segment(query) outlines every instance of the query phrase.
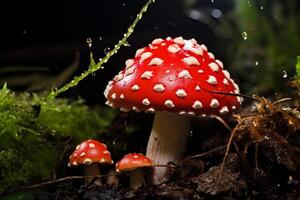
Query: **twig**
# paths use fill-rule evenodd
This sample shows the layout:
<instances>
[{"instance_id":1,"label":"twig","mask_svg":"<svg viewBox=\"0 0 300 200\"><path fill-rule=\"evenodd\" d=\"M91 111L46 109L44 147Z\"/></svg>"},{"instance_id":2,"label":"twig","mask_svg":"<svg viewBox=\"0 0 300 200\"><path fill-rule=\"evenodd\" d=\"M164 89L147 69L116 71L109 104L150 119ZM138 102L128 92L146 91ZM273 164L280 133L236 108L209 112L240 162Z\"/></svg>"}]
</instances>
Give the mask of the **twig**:
<instances>
[{"instance_id":1,"label":"twig","mask_svg":"<svg viewBox=\"0 0 300 200\"><path fill-rule=\"evenodd\" d=\"M226 144L225 146L223 146L210 150L210 151L195 155L191 156L188 157L183 160L182 163L183 163L190 159L198 158L203 157L207 155L211 154L218 151L224 150L226 148Z\"/></svg>"},{"instance_id":2,"label":"twig","mask_svg":"<svg viewBox=\"0 0 300 200\"><path fill-rule=\"evenodd\" d=\"M228 124L219 116L215 115L211 115L211 117L216 119L223 124L226 129L227 127L227 129L231 134L232 130Z\"/></svg>"},{"instance_id":3,"label":"twig","mask_svg":"<svg viewBox=\"0 0 300 200\"><path fill-rule=\"evenodd\" d=\"M58 179L44 182L38 183L31 185L27 186L23 186L13 189L8 190L1 192L0 193L0 197L5 194L6 194L18 191L24 190L28 190L38 188L45 186L54 184L70 180L77 179L84 179L89 177L100 178L104 177L113 176L115 175L115 173L113 174L106 175L88 176L71 176L65 177Z\"/></svg>"}]
</instances>

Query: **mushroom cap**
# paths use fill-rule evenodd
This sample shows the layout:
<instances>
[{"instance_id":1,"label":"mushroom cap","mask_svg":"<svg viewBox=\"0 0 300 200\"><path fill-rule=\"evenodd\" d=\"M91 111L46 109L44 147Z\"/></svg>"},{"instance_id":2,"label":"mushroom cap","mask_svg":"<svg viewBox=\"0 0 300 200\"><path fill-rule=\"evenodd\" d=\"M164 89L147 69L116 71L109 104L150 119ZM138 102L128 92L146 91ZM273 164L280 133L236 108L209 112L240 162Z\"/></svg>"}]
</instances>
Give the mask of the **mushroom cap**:
<instances>
[{"instance_id":1,"label":"mushroom cap","mask_svg":"<svg viewBox=\"0 0 300 200\"><path fill-rule=\"evenodd\" d=\"M154 162L152 160L140 153L131 153L126 155L120 160L120 161L116 163L116 171L118 172L122 172L131 171L135 169L145 167L149 167L154 166Z\"/></svg>"},{"instance_id":2,"label":"mushroom cap","mask_svg":"<svg viewBox=\"0 0 300 200\"><path fill-rule=\"evenodd\" d=\"M213 93L209 91L232 93L239 94L239 87L230 77L229 72L223 69L223 63L215 58L213 54L208 51L206 45L199 45L195 39L185 40L181 37L173 38L169 37L165 39L156 39L148 46L138 50L135 57L126 61L125 68L116 75L113 80L109 82L104 93L107 100L106 104L112 107L116 107L123 111L128 111L130 110L151 112L158 111L164 111L173 112L186 115L207 115L212 114L221 115L229 113L240 106L242 98L237 96Z\"/></svg>"},{"instance_id":3,"label":"mushroom cap","mask_svg":"<svg viewBox=\"0 0 300 200\"><path fill-rule=\"evenodd\" d=\"M70 159L68 165L69 166L75 166L83 164L85 165L89 165L93 163L108 164L112 164L113 162L111 158L110 153L107 149L106 145L102 143L95 140L87 140L77 145L75 150L71 155L69 158Z\"/></svg>"}]
</instances>

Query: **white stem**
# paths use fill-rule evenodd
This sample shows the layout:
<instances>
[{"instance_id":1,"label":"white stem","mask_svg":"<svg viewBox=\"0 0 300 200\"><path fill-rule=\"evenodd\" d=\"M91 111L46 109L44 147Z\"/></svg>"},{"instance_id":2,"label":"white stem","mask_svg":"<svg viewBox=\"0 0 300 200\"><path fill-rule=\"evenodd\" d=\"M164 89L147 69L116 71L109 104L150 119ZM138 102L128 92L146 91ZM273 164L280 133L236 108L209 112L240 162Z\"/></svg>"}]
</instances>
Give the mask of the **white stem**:
<instances>
[{"instance_id":1,"label":"white stem","mask_svg":"<svg viewBox=\"0 0 300 200\"><path fill-rule=\"evenodd\" d=\"M178 163L182 158L184 151L188 134L190 127L190 118L188 117L173 113L161 112L156 112L151 133L148 143L146 155L148 157L154 161L156 165L165 165L170 162ZM169 179L169 169L162 167L157 167L154 169L153 180L153 184L159 184Z\"/></svg>"},{"instance_id":2,"label":"white stem","mask_svg":"<svg viewBox=\"0 0 300 200\"><path fill-rule=\"evenodd\" d=\"M97 163L93 163L89 165L85 165L84 168L84 175L87 176L92 176L90 177L86 177L85 180L85 184L89 183L93 178L93 176L99 176L100 174L100 172L99 167ZM99 177L95 182L95 184L100 185L102 185L101 180Z\"/></svg>"},{"instance_id":3,"label":"white stem","mask_svg":"<svg viewBox=\"0 0 300 200\"><path fill-rule=\"evenodd\" d=\"M139 188L140 187L144 184L144 176L142 170L143 169L136 169L134 170L130 172L129 171L130 181L130 188L135 189Z\"/></svg>"}]
</instances>

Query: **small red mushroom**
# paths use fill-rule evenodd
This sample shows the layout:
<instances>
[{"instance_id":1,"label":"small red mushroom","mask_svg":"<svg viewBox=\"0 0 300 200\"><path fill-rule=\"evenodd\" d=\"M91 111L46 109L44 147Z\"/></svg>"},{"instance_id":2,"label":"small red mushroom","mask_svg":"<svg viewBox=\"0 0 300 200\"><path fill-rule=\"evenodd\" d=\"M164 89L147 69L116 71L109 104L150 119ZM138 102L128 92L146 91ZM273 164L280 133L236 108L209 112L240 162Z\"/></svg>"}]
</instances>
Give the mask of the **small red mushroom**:
<instances>
[{"instance_id":1,"label":"small red mushroom","mask_svg":"<svg viewBox=\"0 0 300 200\"><path fill-rule=\"evenodd\" d=\"M111 158L110 153L107 149L106 145L95 140L87 140L76 146L76 148L69 158L70 159L68 165L69 167L73 166L84 165L84 175L89 177L85 178L85 183L86 183L90 182L93 178L93 176L99 176L100 172L98 164L104 165L105 164L112 164L113 162ZM101 183L100 179L95 182L95 183L99 185L101 185Z\"/></svg>"},{"instance_id":2,"label":"small red mushroom","mask_svg":"<svg viewBox=\"0 0 300 200\"><path fill-rule=\"evenodd\" d=\"M142 171L141 168L150 167L154 166L154 162L150 159L140 153L132 153L124 156L120 161L116 163L116 172L129 172L130 174L130 188L137 188L143 185L145 181L144 180L144 176Z\"/></svg>"},{"instance_id":3,"label":"small red mushroom","mask_svg":"<svg viewBox=\"0 0 300 200\"><path fill-rule=\"evenodd\" d=\"M150 137L148 143L146 155L150 158L157 164L165 165L170 161L176 163L182 159L188 134L190 127L190 116L224 115L230 113L239 107L242 102L242 98L238 96L220 94L209 92L212 91L239 94L239 87L231 78L229 72L224 69L222 62L216 59L212 53L210 53L205 45L199 45L195 39L185 40L181 37L173 38L169 37L165 39L156 39L148 46L138 50L135 57L126 61L125 65L125 69L115 76L113 80L109 82L104 93L108 106L120 108L121 111L127 111L132 110L137 111L156 112ZM153 180L156 185L168 179L168 172L166 168L155 169Z\"/></svg>"}]
</instances>

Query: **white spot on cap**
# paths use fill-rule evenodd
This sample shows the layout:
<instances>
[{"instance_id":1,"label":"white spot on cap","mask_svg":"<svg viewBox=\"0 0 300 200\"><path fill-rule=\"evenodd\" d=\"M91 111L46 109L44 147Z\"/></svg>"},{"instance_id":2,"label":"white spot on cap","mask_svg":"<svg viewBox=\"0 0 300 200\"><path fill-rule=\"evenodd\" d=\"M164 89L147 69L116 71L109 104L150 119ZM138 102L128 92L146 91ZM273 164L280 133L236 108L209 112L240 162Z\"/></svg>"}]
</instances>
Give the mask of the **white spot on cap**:
<instances>
[{"instance_id":1,"label":"white spot on cap","mask_svg":"<svg viewBox=\"0 0 300 200\"><path fill-rule=\"evenodd\" d=\"M104 163L106 160L103 158L101 158L100 161L100 163Z\"/></svg>"},{"instance_id":2,"label":"white spot on cap","mask_svg":"<svg viewBox=\"0 0 300 200\"><path fill-rule=\"evenodd\" d=\"M184 39L181 37L176 37L174 40L174 42L180 45L184 45Z\"/></svg>"},{"instance_id":3,"label":"white spot on cap","mask_svg":"<svg viewBox=\"0 0 300 200\"><path fill-rule=\"evenodd\" d=\"M152 42L152 44L159 44L164 40L160 38L156 38L158 39L154 39Z\"/></svg>"},{"instance_id":4,"label":"white spot on cap","mask_svg":"<svg viewBox=\"0 0 300 200\"><path fill-rule=\"evenodd\" d=\"M200 101L196 100L193 104L193 106L191 106L195 109L199 109L202 108L202 103Z\"/></svg>"},{"instance_id":5,"label":"white spot on cap","mask_svg":"<svg viewBox=\"0 0 300 200\"><path fill-rule=\"evenodd\" d=\"M154 113L155 111L155 109L153 108L149 108L145 111L147 112Z\"/></svg>"},{"instance_id":6,"label":"white spot on cap","mask_svg":"<svg viewBox=\"0 0 300 200\"><path fill-rule=\"evenodd\" d=\"M209 52L208 51L208 55L210 59L215 59L215 57L213 53Z\"/></svg>"},{"instance_id":7,"label":"white spot on cap","mask_svg":"<svg viewBox=\"0 0 300 200\"><path fill-rule=\"evenodd\" d=\"M135 57L136 57L143 52L144 52L144 48L140 48L142 49L138 49L136 52Z\"/></svg>"},{"instance_id":8,"label":"white spot on cap","mask_svg":"<svg viewBox=\"0 0 300 200\"><path fill-rule=\"evenodd\" d=\"M77 151L80 147L80 145L77 145L76 148Z\"/></svg>"},{"instance_id":9,"label":"white spot on cap","mask_svg":"<svg viewBox=\"0 0 300 200\"><path fill-rule=\"evenodd\" d=\"M196 58L192 56L188 56L190 57L183 58L183 62L184 62L189 65L200 65L200 64Z\"/></svg>"},{"instance_id":10,"label":"white spot on cap","mask_svg":"<svg viewBox=\"0 0 300 200\"><path fill-rule=\"evenodd\" d=\"M113 80L118 81L122 80L124 75L121 73L117 75L113 78L115 79Z\"/></svg>"},{"instance_id":11,"label":"white spot on cap","mask_svg":"<svg viewBox=\"0 0 300 200\"><path fill-rule=\"evenodd\" d=\"M129 75L133 73L134 73L135 69L135 67L132 67L128 68L125 72L125 76Z\"/></svg>"},{"instance_id":12,"label":"white spot on cap","mask_svg":"<svg viewBox=\"0 0 300 200\"><path fill-rule=\"evenodd\" d=\"M217 72L219 70L219 66L215 63L213 62L209 64L208 65L212 71Z\"/></svg>"},{"instance_id":13,"label":"white spot on cap","mask_svg":"<svg viewBox=\"0 0 300 200\"><path fill-rule=\"evenodd\" d=\"M154 65L158 65L157 66L162 64L164 61L162 59L158 58L153 58L149 63L150 66Z\"/></svg>"},{"instance_id":14,"label":"white spot on cap","mask_svg":"<svg viewBox=\"0 0 300 200\"><path fill-rule=\"evenodd\" d=\"M109 156L110 152L108 150L104 150L103 153L104 154L108 154Z\"/></svg>"},{"instance_id":15,"label":"white spot on cap","mask_svg":"<svg viewBox=\"0 0 300 200\"><path fill-rule=\"evenodd\" d=\"M120 97L122 99L126 98L125 97L124 94L121 94Z\"/></svg>"},{"instance_id":16,"label":"white spot on cap","mask_svg":"<svg viewBox=\"0 0 300 200\"><path fill-rule=\"evenodd\" d=\"M229 79L230 79L230 75L228 71L227 70L223 70L223 72L226 78Z\"/></svg>"},{"instance_id":17,"label":"white spot on cap","mask_svg":"<svg viewBox=\"0 0 300 200\"><path fill-rule=\"evenodd\" d=\"M182 49L176 44L173 44L168 47L168 52L171 53L176 53Z\"/></svg>"},{"instance_id":18,"label":"white spot on cap","mask_svg":"<svg viewBox=\"0 0 300 200\"><path fill-rule=\"evenodd\" d=\"M83 162L83 164L92 164L92 160L88 158L86 158Z\"/></svg>"},{"instance_id":19,"label":"white spot on cap","mask_svg":"<svg viewBox=\"0 0 300 200\"><path fill-rule=\"evenodd\" d=\"M201 74L201 73L205 73L203 72L205 71L201 70L196 71Z\"/></svg>"},{"instance_id":20,"label":"white spot on cap","mask_svg":"<svg viewBox=\"0 0 300 200\"><path fill-rule=\"evenodd\" d=\"M236 108L236 106L232 106L232 109L235 110Z\"/></svg>"},{"instance_id":21,"label":"white spot on cap","mask_svg":"<svg viewBox=\"0 0 300 200\"><path fill-rule=\"evenodd\" d=\"M95 144L93 143L89 143L89 148L95 148Z\"/></svg>"},{"instance_id":22,"label":"white spot on cap","mask_svg":"<svg viewBox=\"0 0 300 200\"><path fill-rule=\"evenodd\" d=\"M223 63L219 60L215 60L216 63L222 68L223 68Z\"/></svg>"},{"instance_id":23,"label":"white spot on cap","mask_svg":"<svg viewBox=\"0 0 300 200\"><path fill-rule=\"evenodd\" d=\"M132 66L133 66L134 62L134 60L132 59L128 59L127 61L126 59L125 66L126 64L126 69Z\"/></svg>"},{"instance_id":24,"label":"white spot on cap","mask_svg":"<svg viewBox=\"0 0 300 200\"><path fill-rule=\"evenodd\" d=\"M141 55L140 62L142 62L147 59L151 57L152 55L152 53L150 52L145 52Z\"/></svg>"},{"instance_id":25,"label":"white spot on cap","mask_svg":"<svg viewBox=\"0 0 300 200\"><path fill-rule=\"evenodd\" d=\"M136 112L141 112L141 110L135 106L134 107L133 105L132 110Z\"/></svg>"},{"instance_id":26,"label":"white spot on cap","mask_svg":"<svg viewBox=\"0 0 300 200\"><path fill-rule=\"evenodd\" d=\"M187 111L187 116L195 116L195 113L193 111L189 111L188 113Z\"/></svg>"},{"instance_id":27,"label":"white spot on cap","mask_svg":"<svg viewBox=\"0 0 300 200\"><path fill-rule=\"evenodd\" d=\"M130 109L123 107L122 107L119 109L123 112L128 112Z\"/></svg>"},{"instance_id":28,"label":"white spot on cap","mask_svg":"<svg viewBox=\"0 0 300 200\"><path fill-rule=\"evenodd\" d=\"M243 98L239 96L237 96L237 100L241 105L243 101Z\"/></svg>"},{"instance_id":29,"label":"white spot on cap","mask_svg":"<svg viewBox=\"0 0 300 200\"><path fill-rule=\"evenodd\" d=\"M164 72L169 73L170 73L170 70L167 70Z\"/></svg>"},{"instance_id":30,"label":"white spot on cap","mask_svg":"<svg viewBox=\"0 0 300 200\"><path fill-rule=\"evenodd\" d=\"M210 105L210 107L215 108L217 108L219 105L219 103L217 99L212 99Z\"/></svg>"},{"instance_id":31,"label":"white spot on cap","mask_svg":"<svg viewBox=\"0 0 300 200\"><path fill-rule=\"evenodd\" d=\"M208 51L207 47L203 44L199 46L203 49L203 50Z\"/></svg>"},{"instance_id":32,"label":"white spot on cap","mask_svg":"<svg viewBox=\"0 0 300 200\"><path fill-rule=\"evenodd\" d=\"M178 89L176 92L176 94L178 97L183 98L187 96L187 92L186 94L185 90L181 89Z\"/></svg>"},{"instance_id":33,"label":"white spot on cap","mask_svg":"<svg viewBox=\"0 0 300 200\"><path fill-rule=\"evenodd\" d=\"M72 165L77 166L77 162L75 160L72 164Z\"/></svg>"},{"instance_id":34,"label":"white spot on cap","mask_svg":"<svg viewBox=\"0 0 300 200\"><path fill-rule=\"evenodd\" d=\"M152 88L157 92L163 92L165 89L164 85L162 84L157 84Z\"/></svg>"},{"instance_id":35,"label":"white spot on cap","mask_svg":"<svg viewBox=\"0 0 300 200\"><path fill-rule=\"evenodd\" d=\"M239 93L240 91L239 86L235 83L233 84L235 89L237 92L235 93Z\"/></svg>"},{"instance_id":36,"label":"white spot on cap","mask_svg":"<svg viewBox=\"0 0 300 200\"><path fill-rule=\"evenodd\" d=\"M148 98L146 98L142 100L142 104L146 106L150 105L150 102Z\"/></svg>"},{"instance_id":37,"label":"white spot on cap","mask_svg":"<svg viewBox=\"0 0 300 200\"><path fill-rule=\"evenodd\" d=\"M179 114L182 115L186 115L186 111L180 111Z\"/></svg>"},{"instance_id":38,"label":"white spot on cap","mask_svg":"<svg viewBox=\"0 0 300 200\"><path fill-rule=\"evenodd\" d=\"M223 82L225 85L229 85L229 83L227 79L225 78L224 77Z\"/></svg>"},{"instance_id":39,"label":"white spot on cap","mask_svg":"<svg viewBox=\"0 0 300 200\"><path fill-rule=\"evenodd\" d=\"M86 154L87 153L83 152L79 155L82 157L86 155Z\"/></svg>"},{"instance_id":40,"label":"white spot on cap","mask_svg":"<svg viewBox=\"0 0 300 200\"><path fill-rule=\"evenodd\" d=\"M152 75L153 71L145 71L141 76L142 79L150 79L153 75L153 73Z\"/></svg>"},{"instance_id":41,"label":"white spot on cap","mask_svg":"<svg viewBox=\"0 0 300 200\"><path fill-rule=\"evenodd\" d=\"M111 96L112 99L116 99L116 93L113 93Z\"/></svg>"},{"instance_id":42,"label":"white spot on cap","mask_svg":"<svg viewBox=\"0 0 300 200\"><path fill-rule=\"evenodd\" d=\"M134 155L134 158L137 159L139 157L136 155Z\"/></svg>"},{"instance_id":43,"label":"white spot on cap","mask_svg":"<svg viewBox=\"0 0 300 200\"><path fill-rule=\"evenodd\" d=\"M171 108L175 107L175 105L174 105L172 100L166 100L165 103L164 103L166 107Z\"/></svg>"},{"instance_id":44,"label":"white spot on cap","mask_svg":"<svg viewBox=\"0 0 300 200\"><path fill-rule=\"evenodd\" d=\"M207 82L210 84L214 84L212 85L217 84L217 79L213 76L210 75L208 79L207 78Z\"/></svg>"},{"instance_id":45,"label":"white spot on cap","mask_svg":"<svg viewBox=\"0 0 300 200\"><path fill-rule=\"evenodd\" d=\"M196 91L200 91L201 89L199 85L198 84L195 88Z\"/></svg>"},{"instance_id":46,"label":"white spot on cap","mask_svg":"<svg viewBox=\"0 0 300 200\"><path fill-rule=\"evenodd\" d=\"M132 86L131 89L131 90L136 91L137 91L141 88L136 84Z\"/></svg>"},{"instance_id":47,"label":"white spot on cap","mask_svg":"<svg viewBox=\"0 0 300 200\"><path fill-rule=\"evenodd\" d=\"M203 55L203 51L202 48L198 48L200 47L196 48L192 47L192 48L187 49L194 53L201 56Z\"/></svg>"},{"instance_id":48,"label":"white spot on cap","mask_svg":"<svg viewBox=\"0 0 300 200\"><path fill-rule=\"evenodd\" d=\"M170 41L172 39L169 35L166 39L166 40Z\"/></svg>"},{"instance_id":49,"label":"white spot on cap","mask_svg":"<svg viewBox=\"0 0 300 200\"><path fill-rule=\"evenodd\" d=\"M188 70L182 70L178 75L179 78L190 79L192 79L192 77L189 72Z\"/></svg>"},{"instance_id":50,"label":"white spot on cap","mask_svg":"<svg viewBox=\"0 0 300 200\"><path fill-rule=\"evenodd\" d=\"M225 106L221 108L219 112L221 113L219 114L227 114L229 111L227 106Z\"/></svg>"},{"instance_id":51,"label":"white spot on cap","mask_svg":"<svg viewBox=\"0 0 300 200\"><path fill-rule=\"evenodd\" d=\"M196 40L193 38L189 40L191 43L195 45L198 44Z\"/></svg>"}]
</instances>

